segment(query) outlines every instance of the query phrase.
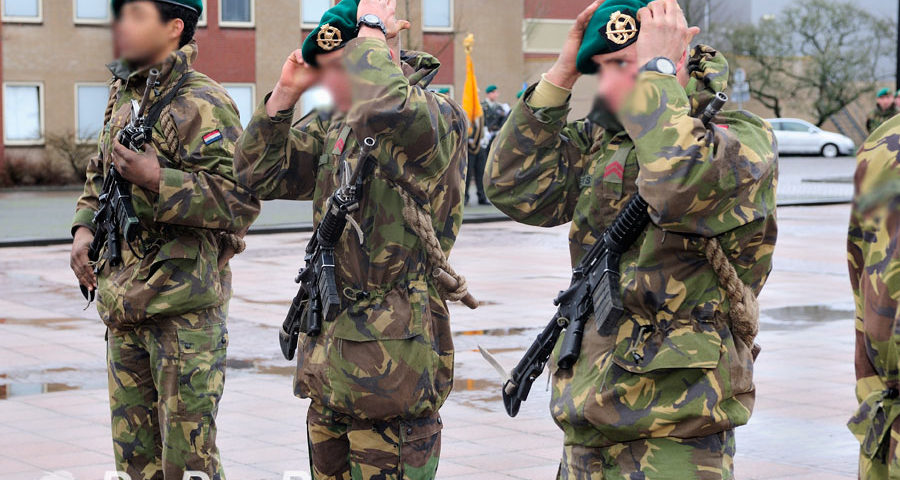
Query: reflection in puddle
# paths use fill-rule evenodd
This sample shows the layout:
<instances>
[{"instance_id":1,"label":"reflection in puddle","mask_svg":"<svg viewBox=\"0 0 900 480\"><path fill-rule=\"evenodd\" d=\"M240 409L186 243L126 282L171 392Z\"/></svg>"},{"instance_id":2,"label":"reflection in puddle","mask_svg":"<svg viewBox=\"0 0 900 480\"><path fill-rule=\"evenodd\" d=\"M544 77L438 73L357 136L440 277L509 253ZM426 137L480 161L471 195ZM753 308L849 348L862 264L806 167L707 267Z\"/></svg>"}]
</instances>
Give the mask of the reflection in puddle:
<instances>
[{"instance_id":1,"label":"reflection in puddle","mask_svg":"<svg viewBox=\"0 0 900 480\"><path fill-rule=\"evenodd\" d=\"M761 330L781 330L812 327L824 323L838 321L853 320L855 316L854 310L836 308L831 306L812 305L810 306L794 306L765 310L760 313L760 322Z\"/></svg>"},{"instance_id":2,"label":"reflection in puddle","mask_svg":"<svg viewBox=\"0 0 900 480\"><path fill-rule=\"evenodd\" d=\"M78 325L72 325L77 322L83 322L83 319L73 318L48 318L44 319L0 318L0 325L18 325L53 328L55 330L72 330L78 327Z\"/></svg>"},{"instance_id":3,"label":"reflection in puddle","mask_svg":"<svg viewBox=\"0 0 900 480\"><path fill-rule=\"evenodd\" d=\"M42 394L75 390L79 390L83 386L61 383L15 383L0 385L0 400L5 400L14 397Z\"/></svg>"}]
</instances>

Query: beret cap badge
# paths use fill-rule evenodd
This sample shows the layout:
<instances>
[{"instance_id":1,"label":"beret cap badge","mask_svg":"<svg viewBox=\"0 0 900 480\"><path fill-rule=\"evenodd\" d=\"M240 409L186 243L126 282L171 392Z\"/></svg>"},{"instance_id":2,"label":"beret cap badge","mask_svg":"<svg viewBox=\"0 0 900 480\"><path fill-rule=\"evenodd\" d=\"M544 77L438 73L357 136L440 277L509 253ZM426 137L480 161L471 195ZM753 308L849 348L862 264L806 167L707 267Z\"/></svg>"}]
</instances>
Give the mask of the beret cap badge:
<instances>
[{"instance_id":1,"label":"beret cap badge","mask_svg":"<svg viewBox=\"0 0 900 480\"><path fill-rule=\"evenodd\" d=\"M607 25L606 37L612 42L619 45L625 44L633 38L638 32L635 19L631 15L623 14L620 10L611 14L610 20Z\"/></svg>"},{"instance_id":2,"label":"beret cap badge","mask_svg":"<svg viewBox=\"0 0 900 480\"><path fill-rule=\"evenodd\" d=\"M317 43L320 48L325 51L331 51L341 46L342 42L342 35L339 29L326 23L321 26L317 36Z\"/></svg>"}]
</instances>

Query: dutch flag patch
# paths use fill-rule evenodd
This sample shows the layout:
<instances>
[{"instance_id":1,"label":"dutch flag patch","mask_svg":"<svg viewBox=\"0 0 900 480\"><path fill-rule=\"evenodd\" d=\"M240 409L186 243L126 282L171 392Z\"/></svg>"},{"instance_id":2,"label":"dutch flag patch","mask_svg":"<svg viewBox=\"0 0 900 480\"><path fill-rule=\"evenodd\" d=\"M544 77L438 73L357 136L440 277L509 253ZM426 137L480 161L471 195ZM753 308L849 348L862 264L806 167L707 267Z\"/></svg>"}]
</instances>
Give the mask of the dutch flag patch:
<instances>
[{"instance_id":1,"label":"dutch flag patch","mask_svg":"<svg viewBox=\"0 0 900 480\"><path fill-rule=\"evenodd\" d=\"M222 139L222 133L217 129L203 136L203 140L205 145L209 145L218 141Z\"/></svg>"}]
</instances>

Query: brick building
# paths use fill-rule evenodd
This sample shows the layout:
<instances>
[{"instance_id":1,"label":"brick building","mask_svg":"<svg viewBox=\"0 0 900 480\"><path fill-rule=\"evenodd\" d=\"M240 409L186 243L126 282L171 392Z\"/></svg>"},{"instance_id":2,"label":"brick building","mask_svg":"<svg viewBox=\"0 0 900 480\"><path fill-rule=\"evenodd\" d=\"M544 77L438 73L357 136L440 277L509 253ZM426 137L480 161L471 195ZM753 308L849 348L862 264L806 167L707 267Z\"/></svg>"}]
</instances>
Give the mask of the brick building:
<instances>
[{"instance_id":1,"label":"brick building","mask_svg":"<svg viewBox=\"0 0 900 480\"><path fill-rule=\"evenodd\" d=\"M89 143L101 126L109 75L104 65L114 58L110 21L109 0L0 0L0 84L0 134L0 162L5 156L43 153L48 137L70 135ZM573 20L588 1L492 0L398 0L398 17L410 19L414 29L403 34L403 49L424 50L440 58L443 66L432 87L450 87L453 94L460 94L465 77L465 53L460 43L467 33L475 33L476 43L473 59L481 89L492 83L500 86L501 100L512 103L523 84L536 82L555 60ZM277 80L283 62L335 0L204 0L205 11L196 35L200 53L196 68L223 84L235 99L244 121ZM585 79L577 85L572 100L573 116L586 114L591 104L594 83ZM328 99L322 91L312 91L305 96L299 107L304 111Z\"/></svg>"}]
</instances>

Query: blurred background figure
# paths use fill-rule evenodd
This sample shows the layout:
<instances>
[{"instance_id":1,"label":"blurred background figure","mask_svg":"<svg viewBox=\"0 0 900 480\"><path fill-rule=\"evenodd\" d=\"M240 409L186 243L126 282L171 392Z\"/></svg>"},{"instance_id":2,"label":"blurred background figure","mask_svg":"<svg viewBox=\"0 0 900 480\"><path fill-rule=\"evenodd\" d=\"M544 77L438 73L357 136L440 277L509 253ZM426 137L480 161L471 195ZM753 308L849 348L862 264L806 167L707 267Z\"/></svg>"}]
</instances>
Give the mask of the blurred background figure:
<instances>
[{"instance_id":1,"label":"blurred background figure","mask_svg":"<svg viewBox=\"0 0 900 480\"><path fill-rule=\"evenodd\" d=\"M895 107L895 97L891 96L891 91L887 88L883 88L877 93L876 105L874 109L868 116L866 124L867 132L871 134L886 121L897 114L897 110Z\"/></svg>"}]
</instances>

